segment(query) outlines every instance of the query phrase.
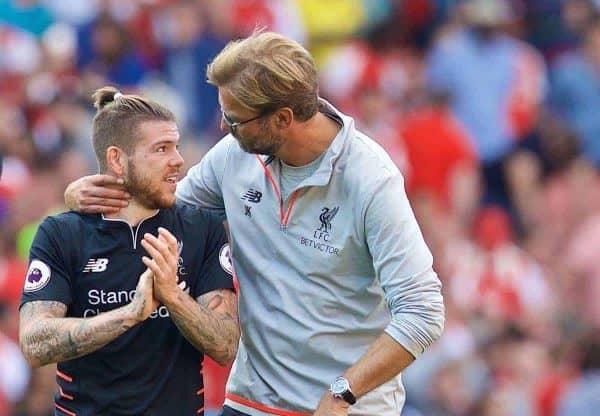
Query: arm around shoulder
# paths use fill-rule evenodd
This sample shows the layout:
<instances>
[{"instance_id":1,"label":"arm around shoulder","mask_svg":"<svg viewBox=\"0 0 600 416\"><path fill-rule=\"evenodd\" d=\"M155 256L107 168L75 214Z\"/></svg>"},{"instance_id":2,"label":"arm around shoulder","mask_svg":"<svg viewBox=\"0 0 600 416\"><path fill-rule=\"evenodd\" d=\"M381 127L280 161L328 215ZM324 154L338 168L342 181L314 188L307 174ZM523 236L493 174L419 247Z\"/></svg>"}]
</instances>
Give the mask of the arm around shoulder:
<instances>
[{"instance_id":1,"label":"arm around shoulder","mask_svg":"<svg viewBox=\"0 0 600 416\"><path fill-rule=\"evenodd\" d=\"M83 177L72 182L68 185L64 193L65 205L71 210L79 211L87 213L113 213L128 205L129 195L123 188L123 180L112 175L100 174Z\"/></svg>"}]
</instances>

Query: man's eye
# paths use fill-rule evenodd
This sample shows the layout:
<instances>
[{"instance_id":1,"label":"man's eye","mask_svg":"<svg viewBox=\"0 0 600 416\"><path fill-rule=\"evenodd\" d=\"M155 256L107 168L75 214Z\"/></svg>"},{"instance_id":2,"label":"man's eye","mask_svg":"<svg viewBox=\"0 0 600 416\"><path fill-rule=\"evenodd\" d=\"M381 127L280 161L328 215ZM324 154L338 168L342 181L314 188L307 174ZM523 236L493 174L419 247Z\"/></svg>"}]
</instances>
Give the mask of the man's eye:
<instances>
[{"instance_id":1,"label":"man's eye","mask_svg":"<svg viewBox=\"0 0 600 416\"><path fill-rule=\"evenodd\" d=\"M159 146L161 147L157 148L157 152L165 152L166 150L166 146Z\"/></svg>"}]
</instances>

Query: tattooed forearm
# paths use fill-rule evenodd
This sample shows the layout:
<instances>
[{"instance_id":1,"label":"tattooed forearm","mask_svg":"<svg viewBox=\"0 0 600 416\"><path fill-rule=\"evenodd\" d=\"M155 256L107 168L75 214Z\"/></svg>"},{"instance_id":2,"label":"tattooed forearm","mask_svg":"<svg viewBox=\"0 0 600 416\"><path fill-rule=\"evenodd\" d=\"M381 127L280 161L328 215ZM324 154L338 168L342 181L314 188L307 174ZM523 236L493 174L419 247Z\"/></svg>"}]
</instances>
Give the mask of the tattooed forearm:
<instances>
[{"instance_id":1,"label":"tattooed forearm","mask_svg":"<svg viewBox=\"0 0 600 416\"><path fill-rule=\"evenodd\" d=\"M61 303L49 301L33 301L22 305L20 312L20 341L21 349L31 365L35 367L76 358L96 351L116 338L135 324L125 306L90 318L65 318L67 306Z\"/></svg>"},{"instance_id":2,"label":"tattooed forearm","mask_svg":"<svg viewBox=\"0 0 600 416\"><path fill-rule=\"evenodd\" d=\"M237 310L237 301L235 293L230 290L216 290L208 293L200 297L197 302L184 292L179 293L175 301L167 305L172 319L187 340L218 363L224 365L232 361L236 355L240 334Z\"/></svg>"}]
</instances>

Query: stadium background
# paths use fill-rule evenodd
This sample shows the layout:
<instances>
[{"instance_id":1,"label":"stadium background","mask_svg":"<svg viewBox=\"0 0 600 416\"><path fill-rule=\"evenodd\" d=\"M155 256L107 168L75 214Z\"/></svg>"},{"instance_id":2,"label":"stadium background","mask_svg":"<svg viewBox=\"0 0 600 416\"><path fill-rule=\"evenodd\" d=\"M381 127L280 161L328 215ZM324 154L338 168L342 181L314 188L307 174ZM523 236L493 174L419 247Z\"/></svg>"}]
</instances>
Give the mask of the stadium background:
<instances>
[{"instance_id":1,"label":"stadium background","mask_svg":"<svg viewBox=\"0 0 600 416\"><path fill-rule=\"evenodd\" d=\"M0 197L0 415L44 416L53 414L54 366L31 371L22 360L17 345L18 305L29 244L40 219L63 209L62 196L66 183L97 170L90 144L91 91L106 84L147 95L175 110L183 136L182 151L189 168L221 135L216 90L205 83L205 64L232 38L245 36L258 25L286 34L308 46L320 67L321 95L355 117L358 127L383 145L405 175L407 190L443 282L447 311L446 330L441 340L404 374L408 400L403 416L537 416L592 415L600 406L600 268L596 262L600 238L600 39L599 0L139 0L0 0L0 152L3 162ZM220 407L226 370L206 364L207 410Z\"/></svg>"}]
</instances>

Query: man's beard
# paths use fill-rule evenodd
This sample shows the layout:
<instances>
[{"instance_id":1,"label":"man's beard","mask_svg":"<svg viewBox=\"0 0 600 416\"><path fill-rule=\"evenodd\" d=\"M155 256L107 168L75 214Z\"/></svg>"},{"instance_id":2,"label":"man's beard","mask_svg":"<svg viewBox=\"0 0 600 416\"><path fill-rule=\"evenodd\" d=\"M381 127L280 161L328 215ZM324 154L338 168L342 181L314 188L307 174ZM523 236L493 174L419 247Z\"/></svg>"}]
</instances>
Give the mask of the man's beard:
<instances>
[{"instance_id":1,"label":"man's beard","mask_svg":"<svg viewBox=\"0 0 600 416\"><path fill-rule=\"evenodd\" d=\"M163 192L158 188L154 186L152 181L149 177L139 173L135 167L135 164L129 161L128 167L128 171L124 184L126 191L130 193L133 199L146 208L151 209L157 209L168 208L174 205L175 201L175 197L171 198L165 197Z\"/></svg>"},{"instance_id":2,"label":"man's beard","mask_svg":"<svg viewBox=\"0 0 600 416\"><path fill-rule=\"evenodd\" d=\"M260 133L250 139L246 138L245 139L234 136L237 140L241 148L247 153L274 156L279 150L284 142L283 138L275 135L263 125Z\"/></svg>"},{"instance_id":3,"label":"man's beard","mask_svg":"<svg viewBox=\"0 0 600 416\"><path fill-rule=\"evenodd\" d=\"M243 151L247 152L245 153L273 156L277 151L280 147L280 145L273 143L266 145L263 143L258 144L252 143L243 142L238 142Z\"/></svg>"}]
</instances>

